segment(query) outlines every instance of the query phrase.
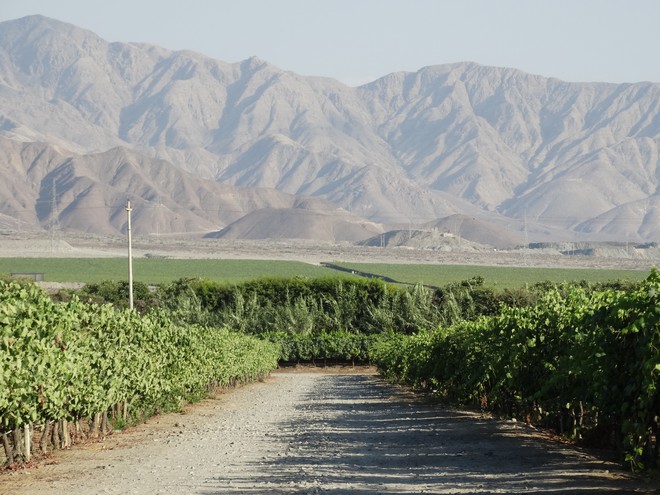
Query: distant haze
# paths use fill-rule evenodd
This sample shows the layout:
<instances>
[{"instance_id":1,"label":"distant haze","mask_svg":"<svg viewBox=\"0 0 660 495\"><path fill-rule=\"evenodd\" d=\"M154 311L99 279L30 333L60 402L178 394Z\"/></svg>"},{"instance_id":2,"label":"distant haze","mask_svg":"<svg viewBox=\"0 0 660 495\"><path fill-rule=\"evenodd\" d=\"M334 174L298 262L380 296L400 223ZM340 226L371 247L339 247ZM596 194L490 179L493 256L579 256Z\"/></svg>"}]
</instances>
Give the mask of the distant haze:
<instances>
[{"instance_id":1,"label":"distant haze","mask_svg":"<svg viewBox=\"0 0 660 495\"><path fill-rule=\"evenodd\" d=\"M518 0L336 0L328 1L290 0L203 0L188 2L169 0L115 0L111 2L92 2L85 0L1 0L0 21L38 14L66 21L95 32L109 41L151 43L171 49L190 49L221 60L236 62L256 56L284 69L303 75L332 77L350 85L362 84L399 70L414 72L425 66L470 61L497 67L515 67L530 73L572 81L634 82L645 81L660 82L660 64L656 63L660 36L657 23L660 18L660 3L656 0L552 0L540 1Z\"/></svg>"},{"instance_id":2,"label":"distant haze","mask_svg":"<svg viewBox=\"0 0 660 495\"><path fill-rule=\"evenodd\" d=\"M0 23L0 208L1 228L64 229L103 233L123 232L125 201L133 201L136 231L238 238L282 237L358 241L395 229L417 229L471 236L475 241L501 245L519 241L580 239L660 241L660 84L570 83L513 69L461 63L430 66L414 72L394 72L356 89L331 79L297 75L256 56L233 64L188 51L175 52L154 45L110 43L90 31L40 15Z\"/></svg>"}]
</instances>

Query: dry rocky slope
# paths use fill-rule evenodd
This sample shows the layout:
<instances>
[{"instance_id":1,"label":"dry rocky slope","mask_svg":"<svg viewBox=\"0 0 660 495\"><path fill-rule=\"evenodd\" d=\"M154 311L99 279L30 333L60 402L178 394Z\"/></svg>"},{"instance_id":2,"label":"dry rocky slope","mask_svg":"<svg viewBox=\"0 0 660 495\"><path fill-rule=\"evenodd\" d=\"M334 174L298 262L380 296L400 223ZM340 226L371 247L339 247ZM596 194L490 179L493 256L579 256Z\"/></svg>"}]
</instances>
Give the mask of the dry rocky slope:
<instances>
[{"instance_id":1,"label":"dry rocky slope","mask_svg":"<svg viewBox=\"0 0 660 495\"><path fill-rule=\"evenodd\" d=\"M615 464L561 444L520 423L499 421L474 413L441 408L423 403L401 390L387 384L365 369L327 373L285 370L276 373L264 383L252 384L190 408L186 413L153 418L130 433L117 433L100 442L56 454L52 461L35 469L0 475L0 493L23 495L41 493L50 495L149 494L276 494L497 493L610 494L657 493L653 486L622 472Z\"/></svg>"},{"instance_id":2,"label":"dry rocky slope","mask_svg":"<svg viewBox=\"0 0 660 495\"><path fill-rule=\"evenodd\" d=\"M37 15L0 24L0 154L17 159L1 161L2 193L0 225L40 229L53 223L81 231L116 232L125 227L121 219L126 198L135 202L135 228L144 232L217 232L255 210L270 209L233 226L231 237L259 237L258 223L271 225L270 236L309 238L342 229L363 240L396 225L421 224L459 213L511 231L526 240L606 239L625 241L657 240L660 224L659 208L660 84L648 82L631 84L573 83L527 74L517 70L462 63L427 67L413 73L394 73L354 89L331 79L298 76L256 58L230 64L187 51L172 52L152 45L106 41L83 29ZM333 218L313 213L315 225L299 221L302 210L318 210L299 196L319 198Z\"/></svg>"}]
</instances>

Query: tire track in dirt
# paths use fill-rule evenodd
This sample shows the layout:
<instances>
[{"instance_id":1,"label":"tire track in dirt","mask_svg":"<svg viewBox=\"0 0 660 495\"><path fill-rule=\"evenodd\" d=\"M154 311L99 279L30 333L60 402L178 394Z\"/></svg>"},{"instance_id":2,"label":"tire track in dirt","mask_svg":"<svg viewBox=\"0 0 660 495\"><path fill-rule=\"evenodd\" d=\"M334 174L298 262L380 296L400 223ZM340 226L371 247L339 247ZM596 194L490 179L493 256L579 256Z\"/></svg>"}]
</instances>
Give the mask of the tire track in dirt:
<instances>
[{"instance_id":1,"label":"tire track in dirt","mask_svg":"<svg viewBox=\"0 0 660 495\"><path fill-rule=\"evenodd\" d=\"M220 495L229 494L345 494L492 493L581 494L606 492L610 494L659 493L655 488L620 471L616 465L552 441L525 425L492 419L470 412L451 410L425 404L402 389L387 384L370 371L320 373L308 371L284 370L274 373L266 382L249 385L188 408L184 414L163 415L127 432L114 434L102 441L66 451L32 469L0 475L0 493L17 495L176 494Z\"/></svg>"}]
</instances>

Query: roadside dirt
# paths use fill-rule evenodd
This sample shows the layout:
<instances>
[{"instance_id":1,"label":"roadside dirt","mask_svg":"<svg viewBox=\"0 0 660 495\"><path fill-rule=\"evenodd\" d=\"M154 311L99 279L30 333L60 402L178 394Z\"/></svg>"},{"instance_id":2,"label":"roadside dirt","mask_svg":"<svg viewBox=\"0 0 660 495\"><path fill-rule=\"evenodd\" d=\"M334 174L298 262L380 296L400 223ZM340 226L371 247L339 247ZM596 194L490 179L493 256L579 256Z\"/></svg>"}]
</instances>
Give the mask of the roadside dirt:
<instances>
[{"instance_id":1,"label":"roadside dirt","mask_svg":"<svg viewBox=\"0 0 660 495\"><path fill-rule=\"evenodd\" d=\"M0 473L0 493L16 495L169 494L407 494L523 493L554 494L607 493L611 494L660 493L656 486L621 471L615 464L578 449L565 446L520 423L495 420L472 412L447 409L425 403L403 389L385 383L369 368L335 368L330 370L284 369L276 372L264 382L245 386L188 408L185 413L159 416L135 428L108 436L105 440L57 453L31 469Z\"/></svg>"}]
</instances>

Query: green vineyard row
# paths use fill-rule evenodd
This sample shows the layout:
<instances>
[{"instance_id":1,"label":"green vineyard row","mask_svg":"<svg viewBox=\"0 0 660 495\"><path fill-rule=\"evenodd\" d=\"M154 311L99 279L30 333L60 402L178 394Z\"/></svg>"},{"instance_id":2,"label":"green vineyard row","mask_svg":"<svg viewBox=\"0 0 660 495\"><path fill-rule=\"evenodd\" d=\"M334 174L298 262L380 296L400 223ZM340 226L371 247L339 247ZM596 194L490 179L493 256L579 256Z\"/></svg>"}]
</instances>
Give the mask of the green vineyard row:
<instances>
[{"instance_id":1,"label":"green vineyard row","mask_svg":"<svg viewBox=\"0 0 660 495\"><path fill-rule=\"evenodd\" d=\"M7 282L0 284L0 434L8 460L29 456L21 447L35 438L43 452L48 446L66 445L70 435L93 436L115 424L138 420L158 411L175 409L206 394L211 388L260 377L281 362L373 362L386 377L427 389L455 403L467 404L553 428L578 440L620 448L634 467L657 465L660 362L660 275L655 271L643 282L614 281L597 285L540 283L527 288L499 290L484 286L480 277L432 289L420 285L404 288L378 281L350 278L264 278L233 285L202 279L183 279L155 288L136 284L136 312L125 310L126 283L105 282L49 296L34 286Z\"/></svg>"},{"instance_id":2,"label":"green vineyard row","mask_svg":"<svg viewBox=\"0 0 660 495\"><path fill-rule=\"evenodd\" d=\"M41 438L45 436L49 425L62 427L69 423L81 434L95 433L106 416L118 423L138 420L160 411L178 409L185 403L201 398L213 388L260 378L276 367L279 354L278 346L252 336L237 334L221 328L207 328L197 325L174 324L166 313L154 311L144 315L106 305L85 304L74 296L69 302L55 303L36 286L0 281L0 430L8 459L20 455L28 458L31 452L23 452L24 432L41 428Z\"/></svg>"},{"instance_id":3,"label":"green vineyard row","mask_svg":"<svg viewBox=\"0 0 660 495\"><path fill-rule=\"evenodd\" d=\"M524 307L502 307L498 314L410 335L395 334L377 344L371 355L381 372L391 379L428 389L454 402L472 405L532 423L556 428L565 435L603 446L612 444L619 447L633 467L658 466L660 411L660 274L654 270L647 279L632 290L605 290L591 291L579 286L561 286L549 289L536 304Z\"/></svg>"}]
</instances>

